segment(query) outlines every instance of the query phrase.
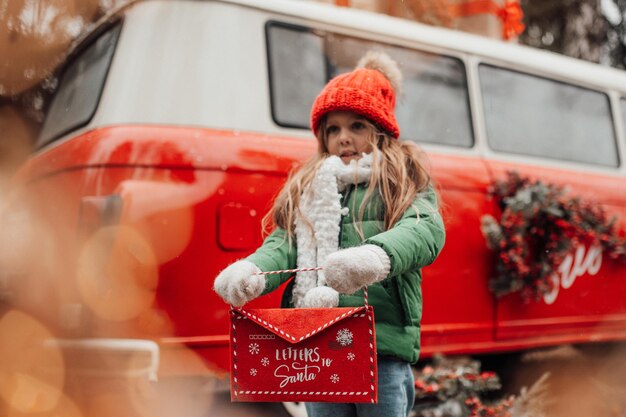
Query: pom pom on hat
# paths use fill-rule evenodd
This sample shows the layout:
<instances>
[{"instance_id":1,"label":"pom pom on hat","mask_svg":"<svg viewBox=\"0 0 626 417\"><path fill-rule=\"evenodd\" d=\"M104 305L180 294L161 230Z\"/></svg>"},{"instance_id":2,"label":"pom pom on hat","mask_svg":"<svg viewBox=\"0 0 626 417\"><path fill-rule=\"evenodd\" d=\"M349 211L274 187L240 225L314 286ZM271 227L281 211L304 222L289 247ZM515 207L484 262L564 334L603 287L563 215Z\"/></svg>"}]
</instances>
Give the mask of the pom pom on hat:
<instances>
[{"instance_id":1,"label":"pom pom on hat","mask_svg":"<svg viewBox=\"0 0 626 417\"><path fill-rule=\"evenodd\" d=\"M402 91L403 76L396 62L383 52L379 51L371 50L364 55L357 63L357 68L366 68L376 70L382 73L389 80L396 95L400 95Z\"/></svg>"},{"instance_id":2,"label":"pom pom on hat","mask_svg":"<svg viewBox=\"0 0 626 417\"><path fill-rule=\"evenodd\" d=\"M352 111L365 117L392 136L398 138L400 133L399 128L395 115L396 94L400 92L402 81L402 74L396 62L383 52L369 51L359 62L356 69L350 72L341 74L329 81L314 101L311 112L311 126L315 134L324 115L332 111Z\"/></svg>"}]
</instances>

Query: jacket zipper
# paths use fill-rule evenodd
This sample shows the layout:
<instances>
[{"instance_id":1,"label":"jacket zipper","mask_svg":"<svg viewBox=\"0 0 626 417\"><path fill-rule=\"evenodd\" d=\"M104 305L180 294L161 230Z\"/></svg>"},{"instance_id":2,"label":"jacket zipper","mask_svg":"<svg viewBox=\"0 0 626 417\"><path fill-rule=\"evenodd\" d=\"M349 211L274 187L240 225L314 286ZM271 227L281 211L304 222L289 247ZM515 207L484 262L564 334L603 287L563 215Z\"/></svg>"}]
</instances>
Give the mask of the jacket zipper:
<instances>
[{"instance_id":1,"label":"jacket zipper","mask_svg":"<svg viewBox=\"0 0 626 417\"><path fill-rule=\"evenodd\" d=\"M348 202L353 189L354 185L349 185L341 201L341 209L347 207L346 204ZM341 249L342 238L343 230L343 222L345 215L341 214L341 221L339 227L340 228L339 233L338 240L339 248Z\"/></svg>"}]
</instances>

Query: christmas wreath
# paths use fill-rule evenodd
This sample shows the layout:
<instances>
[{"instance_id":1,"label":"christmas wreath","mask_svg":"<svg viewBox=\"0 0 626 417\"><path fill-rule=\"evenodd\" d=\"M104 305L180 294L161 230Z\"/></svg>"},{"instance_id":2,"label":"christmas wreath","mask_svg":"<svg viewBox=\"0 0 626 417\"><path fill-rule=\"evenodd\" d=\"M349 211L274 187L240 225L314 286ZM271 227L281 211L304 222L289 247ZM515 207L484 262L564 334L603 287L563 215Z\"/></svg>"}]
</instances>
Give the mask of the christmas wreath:
<instances>
[{"instance_id":1,"label":"christmas wreath","mask_svg":"<svg viewBox=\"0 0 626 417\"><path fill-rule=\"evenodd\" d=\"M483 233L486 238L488 247L495 252L495 272L490 282L491 291L498 297L518 291L525 300L538 299L551 291L554 284L551 277L567 254L579 245L592 246L599 246L609 258L626 261L626 241L622 230L617 230L615 217L609 218L602 207L597 203L568 195L564 187L545 183L539 180L533 181L514 172L509 172L505 180L496 182L490 187L489 195L496 200L502 214L499 222L491 215L484 215L481 220Z\"/></svg>"}]
</instances>

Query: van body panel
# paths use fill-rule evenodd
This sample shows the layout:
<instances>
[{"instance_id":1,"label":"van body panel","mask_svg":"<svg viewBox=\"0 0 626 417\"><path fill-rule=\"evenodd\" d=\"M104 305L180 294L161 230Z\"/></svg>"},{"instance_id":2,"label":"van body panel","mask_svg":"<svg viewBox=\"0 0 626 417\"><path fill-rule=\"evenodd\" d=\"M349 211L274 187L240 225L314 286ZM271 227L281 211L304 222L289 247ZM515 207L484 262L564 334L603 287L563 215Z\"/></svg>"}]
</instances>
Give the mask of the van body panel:
<instances>
[{"instance_id":1,"label":"van body panel","mask_svg":"<svg viewBox=\"0 0 626 417\"><path fill-rule=\"evenodd\" d=\"M430 153L428 157L436 187L440 193L443 220L446 227L446 241L442 252L434 263L423 270L423 299L422 344L427 350L431 345L443 350L447 345L462 344L470 341L479 342L492 341L494 308L493 297L488 289L487 281L489 266L489 259L484 249L485 240L480 231L480 218L483 213L494 213L493 203L487 200L486 196L490 182L490 177L483 160L478 157L462 157ZM470 302L467 297L471 297L472 308L468 309Z\"/></svg>"}]
</instances>

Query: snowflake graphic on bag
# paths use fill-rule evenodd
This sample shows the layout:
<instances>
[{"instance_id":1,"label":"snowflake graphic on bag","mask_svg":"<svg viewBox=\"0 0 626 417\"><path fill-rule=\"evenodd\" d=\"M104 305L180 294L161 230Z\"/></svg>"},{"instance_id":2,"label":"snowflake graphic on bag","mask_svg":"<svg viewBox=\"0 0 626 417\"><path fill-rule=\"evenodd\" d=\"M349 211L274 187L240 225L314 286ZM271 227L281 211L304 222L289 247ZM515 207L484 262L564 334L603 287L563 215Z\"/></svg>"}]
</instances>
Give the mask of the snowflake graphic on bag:
<instances>
[{"instance_id":1,"label":"snowflake graphic on bag","mask_svg":"<svg viewBox=\"0 0 626 417\"><path fill-rule=\"evenodd\" d=\"M337 332L336 341L342 346L348 346L352 344L353 342L353 335L351 331L346 328L345 328L343 329L342 329Z\"/></svg>"},{"instance_id":2,"label":"snowflake graphic on bag","mask_svg":"<svg viewBox=\"0 0 626 417\"><path fill-rule=\"evenodd\" d=\"M251 343L249 346L249 350L250 354L254 355L258 354L260 350L259 349L259 344L255 343Z\"/></svg>"}]
</instances>

